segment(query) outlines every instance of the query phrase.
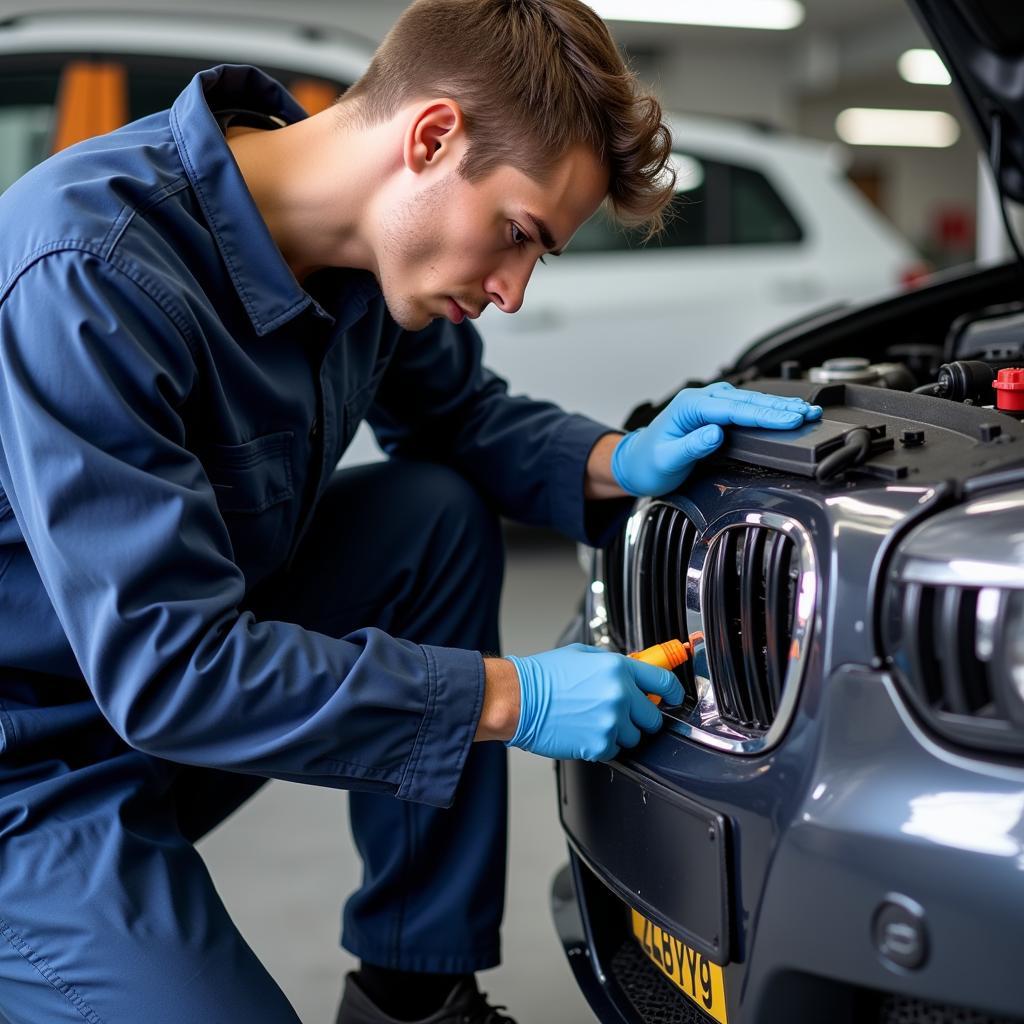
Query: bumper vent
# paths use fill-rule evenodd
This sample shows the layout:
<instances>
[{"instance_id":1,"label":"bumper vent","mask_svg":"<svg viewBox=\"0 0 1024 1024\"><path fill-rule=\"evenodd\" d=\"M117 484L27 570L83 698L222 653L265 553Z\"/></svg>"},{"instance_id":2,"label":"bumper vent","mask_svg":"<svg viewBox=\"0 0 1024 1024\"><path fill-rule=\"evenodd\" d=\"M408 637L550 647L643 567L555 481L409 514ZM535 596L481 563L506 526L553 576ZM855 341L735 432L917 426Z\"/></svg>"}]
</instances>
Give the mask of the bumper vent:
<instances>
[{"instance_id":1,"label":"bumper vent","mask_svg":"<svg viewBox=\"0 0 1024 1024\"><path fill-rule=\"evenodd\" d=\"M885 647L908 700L934 729L951 740L983 750L1024 755L1024 639L1020 636L1024 623L1024 590L990 586L980 587L903 582L890 589L885 617Z\"/></svg>"},{"instance_id":2,"label":"bumper vent","mask_svg":"<svg viewBox=\"0 0 1024 1024\"><path fill-rule=\"evenodd\" d=\"M610 961L610 972L626 997L637 1015L635 1019L643 1024L714 1024L714 1020L687 1001L647 959L631 939L626 939Z\"/></svg>"},{"instance_id":3,"label":"bumper vent","mask_svg":"<svg viewBox=\"0 0 1024 1024\"><path fill-rule=\"evenodd\" d=\"M790 658L797 604L799 575L795 544L787 534L762 526L742 526L725 530L714 543L708 556L703 609L709 666L722 720L748 729L766 731L772 725L780 704Z\"/></svg>"},{"instance_id":4,"label":"bumper vent","mask_svg":"<svg viewBox=\"0 0 1024 1024\"><path fill-rule=\"evenodd\" d=\"M1020 1018L1010 1018L950 1005L931 1002L915 998L890 995L883 998L878 1015L878 1024L1021 1024Z\"/></svg>"}]
</instances>

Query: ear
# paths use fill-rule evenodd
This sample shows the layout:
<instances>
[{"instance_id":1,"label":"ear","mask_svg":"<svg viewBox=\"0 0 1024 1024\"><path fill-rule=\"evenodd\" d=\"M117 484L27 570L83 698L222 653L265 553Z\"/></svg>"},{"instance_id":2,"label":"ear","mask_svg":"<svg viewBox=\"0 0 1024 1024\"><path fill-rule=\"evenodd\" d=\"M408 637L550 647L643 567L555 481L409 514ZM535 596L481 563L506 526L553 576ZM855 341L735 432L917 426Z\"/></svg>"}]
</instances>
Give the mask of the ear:
<instances>
[{"instance_id":1,"label":"ear","mask_svg":"<svg viewBox=\"0 0 1024 1024\"><path fill-rule=\"evenodd\" d=\"M465 141L465 128L461 109L456 101L449 99L438 99L416 106L411 113L403 140L403 157L405 165L416 174L443 164L449 165L454 168L461 159Z\"/></svg>"}]
</instances>

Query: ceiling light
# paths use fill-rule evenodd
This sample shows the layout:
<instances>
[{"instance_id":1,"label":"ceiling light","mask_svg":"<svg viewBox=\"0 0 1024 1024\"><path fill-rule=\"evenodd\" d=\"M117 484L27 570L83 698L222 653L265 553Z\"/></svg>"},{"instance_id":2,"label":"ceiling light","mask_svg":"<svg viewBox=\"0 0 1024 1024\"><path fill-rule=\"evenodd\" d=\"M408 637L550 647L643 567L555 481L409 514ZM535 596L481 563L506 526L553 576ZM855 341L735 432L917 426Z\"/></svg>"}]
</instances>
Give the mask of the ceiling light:
<instances>
[{"instance_id":1,"label":"ceiling light","mask_svg":"<svg viewBox=\"0 0 1024 1024\"><path fill-rule=\"evenodd\" d=\"M950 85L951 77L943 62L934 49L921 49L909 49L902 54L898 61L898 69L901 76L905 81L916 84Z\"/></svg>"},{"instance_id":2,"label":"ceiling light","mask_svg":"<svg viewBox=\"0 0 1024 1024\"><path fill-rule=\"evenodd\" d=\"M839 113L835 123L837 133L843 141L855 145L946 148L952 145L959 139L960 130L957 120L943 111L849 108Z\"/></svg>"},{"instance_id":3,"label":"ceiling light","mask_svg":"<svg viewBox=\"0 0 1024 1024\"><path fill-rule=\"evenodd\" d=\"M605 20L780 30L791 29L799 25L804 19L804 5L796 0L680 0L590 0L592 8Z\"/></svg>"}]
</instances>

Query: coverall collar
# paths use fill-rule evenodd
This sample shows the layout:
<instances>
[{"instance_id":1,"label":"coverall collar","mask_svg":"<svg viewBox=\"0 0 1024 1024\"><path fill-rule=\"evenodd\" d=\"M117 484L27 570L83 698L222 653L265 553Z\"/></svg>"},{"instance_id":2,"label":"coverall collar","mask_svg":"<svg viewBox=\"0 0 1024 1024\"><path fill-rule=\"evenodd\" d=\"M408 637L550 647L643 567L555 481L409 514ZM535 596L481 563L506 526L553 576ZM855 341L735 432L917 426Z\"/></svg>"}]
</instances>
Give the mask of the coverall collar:
<instances>
[{"instance_id":1,"label":"coverall collar","mask_svg":"<svg viewBox=\"0 0 1024 1024\"><path fill-rule=\"evenodd\" d=\"M258 336L266 335L310 308L326 321L335 321L298 282L273 239L249 191L213 113L222 109L247 109L274 115L290 124L306 118L306 112L278 82L251 66L225 64L197 73L171 107L170 123L181 160L239 297Z\"/></svg>"}]
</instances>

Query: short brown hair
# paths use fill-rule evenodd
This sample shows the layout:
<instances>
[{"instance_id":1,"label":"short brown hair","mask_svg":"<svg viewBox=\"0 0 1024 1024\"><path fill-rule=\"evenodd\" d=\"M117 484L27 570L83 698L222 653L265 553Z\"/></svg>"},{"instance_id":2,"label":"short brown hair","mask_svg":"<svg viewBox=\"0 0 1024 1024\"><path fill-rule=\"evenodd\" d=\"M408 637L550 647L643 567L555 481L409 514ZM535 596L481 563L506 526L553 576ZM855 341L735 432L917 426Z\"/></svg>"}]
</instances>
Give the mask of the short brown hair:
<instances>
[{"instance_id":1,"label":"short brown hair","mask_svg":"<svg viewBox=\"0 0 1024 1024\"><path fill-rule=\"evenodd\" d=\"M663 209L673 195L674 174L669 167L671 136L658 101L640 88L635 75L625 64L603 21L580 0L416 0L402 15L377 50L366 73L341 97L342 104L357 100L359 115L371 124L388 119L405 103L432 96L450 96L461 105L471 146L459 169L468 180L479 180L500 165L511 165L542 183L567 151L579 143L590 147L609 171L608 199L615 217L629 225L647 224L652 233L661 228Z\"/></svg>"}]
</instances>

